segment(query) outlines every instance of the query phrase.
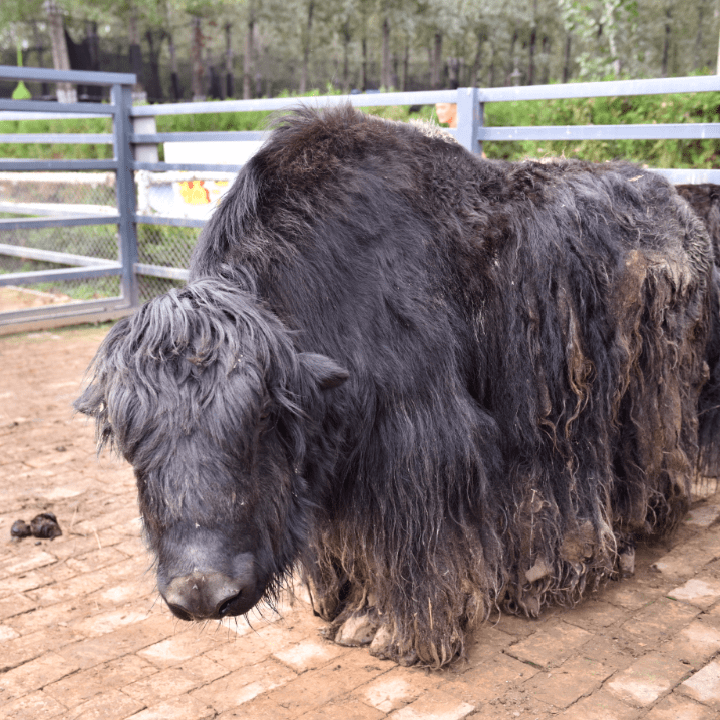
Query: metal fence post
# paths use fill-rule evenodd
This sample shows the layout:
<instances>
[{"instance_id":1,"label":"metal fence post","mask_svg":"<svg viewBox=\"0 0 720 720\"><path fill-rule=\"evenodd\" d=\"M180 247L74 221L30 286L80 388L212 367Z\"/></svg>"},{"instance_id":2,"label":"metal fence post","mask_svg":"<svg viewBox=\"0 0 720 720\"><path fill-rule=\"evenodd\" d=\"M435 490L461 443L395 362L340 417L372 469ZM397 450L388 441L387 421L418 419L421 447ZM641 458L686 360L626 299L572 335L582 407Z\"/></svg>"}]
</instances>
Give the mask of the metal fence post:
<instances>
[{"instance_id":1,"label":"metal fence post","mask_svg":"<svg viewBox=\"0 0 720 720\"><path fill-rule=\"evenodd\" d=\"M484 102L476 102L476 106L478 109L478 119L475 138L476 148L478 149L475 151L484 156L483 153L483 141L479 139L479 131L483 128L484 124Z\"/></svg>"},{"instance_id":2,"label":"metal fence post","mask_svg":"<svg viewBox=\"0 0 720 720\"><path fill-rule=\"evenodd\" d=\"M138 162L145 162L158 163L159 159L158 148L158 143L146 144L138 144L133 145L133 153L134 159ZM140 134L153 134L157 133L156 124L156 119L154 116L142 117L133 117L131 121L133 133Z\"/></svg>"},{"instance_id":3,"label":"metal fence post","mask_svg":"<svg viewBox=\"0 0 720 720\"><path fill-rule=\"evenodd\" d=\"M132 128L130 113L132 106L131 86L113 85L111 89L111 100L116 109L113 125L113 143L115 159L119 162L116 177L116 195L119 215L120 259L122 264L121 285L123 298L133 307L139 306L138 283L134 265L138 262L138 252L136 228L134 217L136 208L134 178L132 167L133 157L129 141Z\"/></svg>"},{"instance_id":4,"label":"metal fence post","mask_svg":"<svg viewBox=\"0 0 720 720\"><path fill-rule=\"evenodd\" d=\"M457 129L456 138L458 142L471 152L477 154L482 153L482 147L478 140L480 128L483 122L483 111L479 99L479 89L474 87L457 88Z\"/></svg>"}]
</instances>

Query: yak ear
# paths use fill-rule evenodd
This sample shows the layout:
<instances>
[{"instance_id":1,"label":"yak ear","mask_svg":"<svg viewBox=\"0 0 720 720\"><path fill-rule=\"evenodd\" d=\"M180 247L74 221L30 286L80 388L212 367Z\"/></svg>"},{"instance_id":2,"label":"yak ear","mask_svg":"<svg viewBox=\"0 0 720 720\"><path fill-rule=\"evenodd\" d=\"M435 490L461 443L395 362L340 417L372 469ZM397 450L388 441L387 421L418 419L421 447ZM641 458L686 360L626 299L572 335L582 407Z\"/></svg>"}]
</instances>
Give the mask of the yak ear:
<instances>
[{"instance_id":1,"label":"yak ear","mask_svg":"<svg viewBox=\"0 0 720 720\"><path fill-rule=\"evenodd\" d=\"M337 387L344 383L349 377L349 372L327 357L323 355L312 353L299 353L299 359L302 365L316 381L319 387L324 390Z\"/></svg>"}]
</instances>

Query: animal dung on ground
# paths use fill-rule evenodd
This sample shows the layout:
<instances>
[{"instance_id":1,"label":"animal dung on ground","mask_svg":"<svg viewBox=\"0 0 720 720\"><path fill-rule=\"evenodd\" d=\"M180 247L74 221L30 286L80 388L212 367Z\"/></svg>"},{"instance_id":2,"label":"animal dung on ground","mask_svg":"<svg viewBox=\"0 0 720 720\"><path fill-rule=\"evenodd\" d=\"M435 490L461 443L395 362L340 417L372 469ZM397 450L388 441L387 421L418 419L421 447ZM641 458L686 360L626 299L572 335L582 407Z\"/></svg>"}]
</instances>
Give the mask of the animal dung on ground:
<instances>
[{"instance_id":1,"label":"animal dung on ground","mask_svg":"<svg viewBox=\"0 0 720 720\"><path fill-rule=\"evenodd\" d=\"M20 538L30 536L52 539L63 534L55 515L50 512L45 512L39 514L32 519L29 525L23 520L18 520L14 522L11 528L11 536L14 538Z\"/></svg>"},{"instance_id":2,"label":"animal dung on ground","mask_svg":"<svg viewBox=\"0 0 720 720\"><path fill-rule=\"evenodd\" d=\"M300 563L316 613L328 621L327 636L404 664L444 665L462 653L467 631L497 610L535 617L552 602L570 607L605 582L632 573L635 544L671 533L688 508L693 478L720 476L720 275L706 225L665 178L630 163L491 161L470 153L436 128L387 121L344 106L320 111L302 108L280 120L268 140L246 165L203 230L192 259L189 284L152 300L113 327L94 358L88 384L75 407L95 418L99 443L110 443L134 467L146 541L156 560L158 590L176 616L188 621L245 614L263 600L272 604Z\"/></svg>"},{"instance_id":3,"label":"animal dung on ground","mask_svg":"<svg viewBox=\"0 0 720 720\"><path fill-rule=\"evenodd\" d=\"M50 512L46 512L40 514L33 518L30 524L32 535L39 538L53 538L62 534L56 516Z\"/></svg>"},{"instance_id":4,"label":"animal dung on ground","mask_svg":"<svg viewBox=\"0 0 720 720\"><path fill-rule=\"evenodd\" d=\"M23 520L16 520L13 524L11 528L11 536L16 538L20 538L30 536L32 533L30 526Z\"/></svg>"}]
</instances>

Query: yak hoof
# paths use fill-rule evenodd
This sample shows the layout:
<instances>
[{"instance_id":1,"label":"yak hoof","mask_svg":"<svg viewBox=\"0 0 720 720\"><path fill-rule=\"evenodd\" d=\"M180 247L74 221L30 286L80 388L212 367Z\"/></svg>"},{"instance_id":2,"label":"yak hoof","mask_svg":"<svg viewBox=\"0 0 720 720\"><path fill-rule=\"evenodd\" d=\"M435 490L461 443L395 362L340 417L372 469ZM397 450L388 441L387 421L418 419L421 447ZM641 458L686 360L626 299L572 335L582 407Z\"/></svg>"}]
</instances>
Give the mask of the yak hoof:
<instances>
[{"instance_id":1,"label":"yak hoof","mask_svg":"<svg viewBox=\"0 0 720 720\"><path fill-rule=\"evenodd\" d=\"M338 629L334 639L337 644L345 646L354 647L370 644L375 637L379 626L379 622L372 612L359 614L351 615Z\"/></svg>"},{"instance_id":2,"label":"yak hoof","mask_svg":"<svg viewBox=\"0 0 720 720\"><path fill-rule=\"evenodd\" d=\"M373 656L382 659L392 660L402 666L409 667L415 665L419 659L417 652L412 649L402 654L398 651L397 645L393 641L393 637L388 625L382 624L376 633L369 647L369 653Z\"/></svg>"},{"instance_id":3,"label":"yak hoof","mask_svg":"<svg viewBox=\"0 0 720 720\"><path fill-rule=\"evenodd\" d=\"M622 578L633 576L635 572L635 547L627 547L619 556L619 564L620 574Z\"/></svg>"},{"instance_id":4,"label":"yak hoof","mask_svg":"<svg viewBox=\"0 0 720 720\"><path fill-rule=\"evenodd\" d=\"M310 600L314 615L330 622L338 615L341 608L341 603L337 592L321 592L318 586L310 576L306 575L303 580L310 596ZM338 625L333 625L321 632L328 639L332 640Z\"/></svg>"}]
</instances>

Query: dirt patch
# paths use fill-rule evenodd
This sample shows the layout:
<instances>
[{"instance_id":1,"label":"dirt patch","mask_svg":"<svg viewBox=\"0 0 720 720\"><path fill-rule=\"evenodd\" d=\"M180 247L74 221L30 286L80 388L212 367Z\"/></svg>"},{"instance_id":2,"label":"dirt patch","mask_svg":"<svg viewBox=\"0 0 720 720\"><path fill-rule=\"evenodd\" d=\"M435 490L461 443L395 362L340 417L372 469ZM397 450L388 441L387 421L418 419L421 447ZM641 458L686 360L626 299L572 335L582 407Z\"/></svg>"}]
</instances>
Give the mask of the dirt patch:
<instances>
[{"instance_id":1,"label":"dirt patch","mask_svg":"<svg viewBox=\"0 0 720 720\"><path fill-rule=\"evenodd\" d=\"M51 293L13 286L0 287L0 313L5 312L9 312L31 308L54 304L64 304L72 301L72 297L59 293Z\"/></svg>"}]
</instances>

